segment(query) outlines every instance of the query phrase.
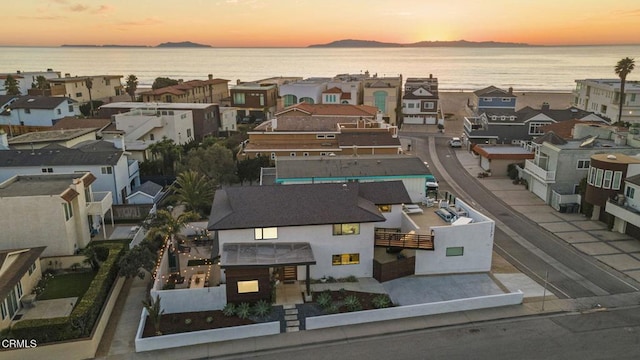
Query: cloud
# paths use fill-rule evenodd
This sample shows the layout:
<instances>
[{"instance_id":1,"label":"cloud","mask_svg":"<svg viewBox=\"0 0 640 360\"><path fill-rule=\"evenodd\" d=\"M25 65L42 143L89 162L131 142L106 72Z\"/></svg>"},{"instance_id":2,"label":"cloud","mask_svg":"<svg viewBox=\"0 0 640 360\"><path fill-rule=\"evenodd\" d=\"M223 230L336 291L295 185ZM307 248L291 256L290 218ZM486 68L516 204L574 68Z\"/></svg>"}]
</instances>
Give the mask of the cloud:
<instances>
[{"instance_id":1,"label":"cloud","mask_svg":"<svg viewBox=\"0 0 640 360\"><path fill-rule=\"evenodd\" d=\"M89 8L88 6L80 4L77 4L73 5L68 8L70 11L77 12L83 12L88 10Z\"/></svg>"},{"instance_id":2,"label":"cloud","mask_svg":"<svg viewBox=\"0 0 640 360\"><path fill-rule=\"evenodd\" d=\"M19 16L20 19L39 20L44 21L58 20L66 18L63 16L55 16L49 15L47 16Z\"/></svg>"},{"instance_id":3,"label":"cloud","mask_svg":"<svg viewBox=\"0 0 640 360\"><path fill-rule=\"evenodd\" d=\"M640 16L640 9L634 9L630 10L620 10L615 13L620 16L632 17L636 17Z\"/></svg>"}]
</instances>

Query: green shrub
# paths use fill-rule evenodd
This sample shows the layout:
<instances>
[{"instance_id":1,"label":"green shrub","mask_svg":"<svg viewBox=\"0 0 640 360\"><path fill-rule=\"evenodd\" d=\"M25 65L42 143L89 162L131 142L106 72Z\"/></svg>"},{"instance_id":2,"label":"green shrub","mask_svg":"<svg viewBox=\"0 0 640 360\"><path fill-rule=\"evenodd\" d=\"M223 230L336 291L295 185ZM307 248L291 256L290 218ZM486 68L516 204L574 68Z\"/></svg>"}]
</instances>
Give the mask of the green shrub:
<instances>
[{"instance_id":1,"label":"green shrub","mask_svg":"<svg viewBox=\"0 0 640 360\"><path fill-rule=\"evenodd\" d=\"M330 303L324 310L329 314L334 314L339 312L339 309L337 305L333 303Z\"/></svg>"},{"instance_id":2,"label":"green shrub","mask_svg":"<svg viewBox=\"0 0 640 360\"><path fill-rule=\"evenodd\" d=\"M261 300L254 304L253 309L253 314L259 317L265 317L271 313L272 309L271 304L264 300Z\"/></svg>"},{"instance_id":3,"label":"green shrub","mask_svg":"<svg viewBox=\"0 0 640 360\"><path fill-rule=\"evenodd\" d=\"M248 319L251 314L251 307L249 303L243 302L238 305L236 309L236 314L239 318L244 319Z\"/></svg>"},{"instance_id":4,"label":"green shrub","mask_svg":"<svg viewBox=\"0 0 640 360\"><path fill-rule=\"evenodd\" d=\"M192 319L188 318L187 317L184 321L185 325L190 325L192 323Z\"/></svg>"},{"instance_id":5,"label":"green shrub","mask_svg":"<svg viewBox=\"0 0 640 360\"><path fill-rule=\"evenodd\" d=\"M384 294L381 294L376 296L372 299L372 303L374 307L379 309L382 308L386 308L390 306L391 302L388 296Z\"/></svg>"},{"instance_id":6,"label":"green shrub","mask_svg":"<svg viewBox=\"0 0 640 360\"><path fill-rule=\"evenodd\" d=\"M353 275L346 277L341 279L341 282L349 282L353 283L354 282L358 282L357 277Z\"/></svg>"},{"instance_id":7,"label":"green shrub","mask_svg":"<svg viewBox=\"0 0 640 360\"><path fill-rule=\"evenodd\" d=\"M357 311L362 310L362 306L357 296L353 295L349 295L344 298L344 303L347 308L348 311Z\"/></svg>"},{"instance_id":8,"label":"green shrub","mask_svg":"<svg viewBox=\"0 0 640 360\"><path fill-rule=\"evenodd\" d=\"M224 307L222 311L224 315L229 317L232 316L236 315L236 307L234 303L227 303Z\"/></svg>"},{"instance_id":9,"label":"green shrub","mask_svg":"<svg viewBox=\"0 0 640 360\"><path fill-rule=\"evenodd\" d=\"M330 292L326 291L321 293L317 296L316 301L320 307L325 308L332 303L332 298Z\"/></svg>"},{"instance_id":10,"label":"green shrub","mask_svg":"<svg viewBox=\"0 0 640 360\"><path fill-rule=\"evenodd\" d=\"M207 316L209 317L206 317L205 321L208 323L212 323L214 319L212 316Z\"/></svg>"}]
</instances>

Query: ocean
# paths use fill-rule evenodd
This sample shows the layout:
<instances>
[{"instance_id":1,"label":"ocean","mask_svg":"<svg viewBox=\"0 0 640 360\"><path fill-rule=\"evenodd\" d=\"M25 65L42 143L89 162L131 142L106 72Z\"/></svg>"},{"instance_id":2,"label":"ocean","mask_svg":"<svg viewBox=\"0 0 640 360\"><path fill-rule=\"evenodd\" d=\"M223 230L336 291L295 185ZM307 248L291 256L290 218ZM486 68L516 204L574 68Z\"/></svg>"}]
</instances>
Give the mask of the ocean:
<instances>
[{"instance_id":1,"label":"ocean","mask_svg":"<svg viewBox=\"0 0 640 360\"><path fill-rule=\"evenodd\" d=\"M250 81L279 76L328 77L346 73L357 74L368 71L379 76L427 77L431 74L438 78L440 90L476 90L492 85L504 88L512 87L517 91L541 91L568 92L574 89L576 79L595 78L616 78L613 68L619 59L626 57L640 58L640 45L627 46L518 47L514 48L456 48L450 47L428 48L171 48L96 48L64 47L0 47L0 72L31 71L42 71L48 68L75 76L104 74L137 75L140 87L150 87L154 79L159 76L186 80L207 78L207 74L230 80L232 86L237 80ZM640 78L639 72L629 75L629 80Z\"/></svg>"}]
</instances>

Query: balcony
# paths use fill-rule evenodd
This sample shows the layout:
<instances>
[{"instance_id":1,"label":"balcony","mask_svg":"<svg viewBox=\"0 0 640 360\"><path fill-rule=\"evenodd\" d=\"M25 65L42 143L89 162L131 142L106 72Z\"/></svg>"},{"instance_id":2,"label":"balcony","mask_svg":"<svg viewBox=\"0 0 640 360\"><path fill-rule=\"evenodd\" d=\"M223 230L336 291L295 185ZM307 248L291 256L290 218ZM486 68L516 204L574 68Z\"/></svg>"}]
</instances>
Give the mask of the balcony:
<instances>
[{"instance_id":1,"label":"balcony","mask_svg":"<svg viewBox=\"0 0 640 360\"><path fill-rule=\"evenodd\" d=\"M95 215L103 217L109 209L111 209L113 203L112 192L93 192L91 201L87 203L87 215Z\"/></svg>"},{"instance_id":2,"label":"balcony","mask_svg":"<svg viewBox=\"0 0 640 360\"><path fill-rule=\"evenodd\" d=\"M640 227L640 210L637 209L610 199L606 204L605 209L606 212L626 222L635 226Z\"/></svg>"},{"instance_id":3,"label":"balcony","mask_svg":"<svg viewBox=\"0 0 640 360\"><path fill-rule=\"evenodd\" d=\"M434 245L432 235L427 235L415 234L415 232L403 233L388 231L376 231L374 238L375 238L375 246L391 248L390 247L409 249L434 250Z\"/></svg>"},{"instance_id":4,"label":"balcony","mask_svg":"<svg viewBox=\"0 0 640 360\"><path fill-rule=\"evenodd\" d=\"M128 160L128 168L129 180L138 176L139 170L139 164L137 160Z\"/></svg>"},{"instance_id":5,"label":"balcony","mask_svg":"<svg viewBox=\"0 0 640 360\"><path fill-rule=\"evenodd\" d=\"M526 160L525 165L525 169L524 167L525 172L547 183L555 183L556 171L549 171L542 168L537 165L537 164L530 160Z\"/></svg>"}]
</instances>

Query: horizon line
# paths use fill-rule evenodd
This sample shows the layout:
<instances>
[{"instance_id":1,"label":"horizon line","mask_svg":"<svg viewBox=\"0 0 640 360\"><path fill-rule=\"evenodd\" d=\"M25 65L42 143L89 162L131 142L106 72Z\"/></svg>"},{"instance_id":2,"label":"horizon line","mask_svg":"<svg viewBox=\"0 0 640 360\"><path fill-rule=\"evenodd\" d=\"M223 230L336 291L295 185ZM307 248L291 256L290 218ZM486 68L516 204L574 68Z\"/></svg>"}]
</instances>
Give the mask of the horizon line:
<instances>
[{"instance_id":1,"label":"horizon line","mask_svg":"<svg viewBox=\"0 0 640 360\"><path fill-rule=\"evenodd\" d=\"M222 49L229 48L240 49L244 48L249 49L253 48L257 49L264 48L297 48L301 49L312 48L327 48L330 43L322 44L314 44L303 46L287 46L283 45L263 46L217 46L197 43L203 47L192 46L161 47L157 45L140 45L118 44L70 44L48 45L14 45L0 44L0 47L8 48L9 47L50 48L73 47L100 48L123 47L123 48L130 47L160 49ZM484 45L479 47L559 47L602 46L640 46L640 43L590 44L539 44L519 43L488 41L469 41L473 43L485 44L489 42L494 42L498 44L517 44L522 46L491 46ZM392 44L404 45L402 46L336 46L333 48L396 48L400 47L411 48L428 48L428 46L408 46L416 43L403 44L401 43L389 43ZM422 42L457 42L465 40L456 40L454 41L419 41ZM453 47L444 45L442 46L431 46L434 47ZM471 45L467 47L475 47Z\"/></svg>"}]
</instances>

